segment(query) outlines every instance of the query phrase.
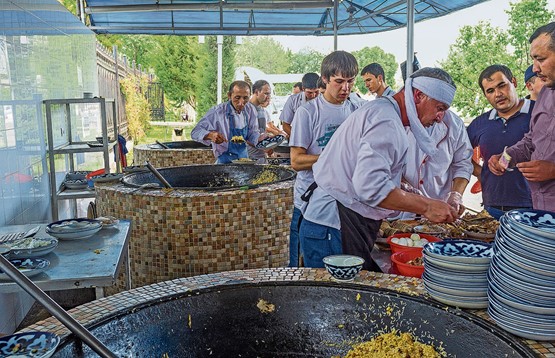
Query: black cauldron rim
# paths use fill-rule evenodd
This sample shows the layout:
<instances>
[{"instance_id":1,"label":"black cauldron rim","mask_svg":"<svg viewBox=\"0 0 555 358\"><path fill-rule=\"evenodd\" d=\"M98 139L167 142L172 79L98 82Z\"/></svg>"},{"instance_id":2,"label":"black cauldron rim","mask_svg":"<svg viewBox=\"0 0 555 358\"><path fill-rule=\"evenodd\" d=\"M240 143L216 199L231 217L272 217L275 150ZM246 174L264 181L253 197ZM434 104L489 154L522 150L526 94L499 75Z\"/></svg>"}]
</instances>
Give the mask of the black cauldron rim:
<instances>
[{"instance_id":1,"label":"black cauldron rim","mask_svg":"<svg viewBox=\"0 0 555 358\"><path fill-rule=\"evenodd\" d=\"M525 358L537 358L536 354L518 338L482 318L454 307L447 306L438 302L411 295L394 290L369 286L346 282L306 281L273 281L263 282L244 279L230 279L215 286L198 288L145 300L130 307L126 307L111 313L86 325L87 329L91 331L111 321L150 307L171 301L209 293L220 293L225 290L240 290L246 288L272 288L282 286L299 286L341 288L347 290L354 290L380 294L403 299L423 304L462 318L470 324L474 324L485 330L492 332L495 336L512 348L516 353ZM78 339L70 332L62 336L56 352L60 351L67 345ZM114 299L121 294L127 294L123 292L115 295L110 299Z\"/></svg>"},{"instance_id":2,"label":"black cauldron rim","mask_svg":"<svg viewBox=\"0 0 555 358\"><path fill-rule=\"evenodd\" d=\"M210 192L243 189L252 189L293 180L296 178L296 171L280 165L266 164L232 164L198 164L188 165L157 168L158 172L172 185L174 189L196 191L205 191ZM207 186L184 186L174 185L170 179L165 174L164 172L179 169L185 168L193 170L198 169L224 168L224 170L231 170L239 172L249 171L256 167L260 172L266 169L273 170L278 172L285 173L283 177L271 182L258 184L242 183L235 185ZM140 170L127 173L121 178L120 182L125 186L135 188L141 188L146 184L158 184L160 189L163 188L163 184L146 168ZM141 175L145 175L152 176L150 181L138 184L132 182L132 178Z\"/></svg>"}]
</instances>

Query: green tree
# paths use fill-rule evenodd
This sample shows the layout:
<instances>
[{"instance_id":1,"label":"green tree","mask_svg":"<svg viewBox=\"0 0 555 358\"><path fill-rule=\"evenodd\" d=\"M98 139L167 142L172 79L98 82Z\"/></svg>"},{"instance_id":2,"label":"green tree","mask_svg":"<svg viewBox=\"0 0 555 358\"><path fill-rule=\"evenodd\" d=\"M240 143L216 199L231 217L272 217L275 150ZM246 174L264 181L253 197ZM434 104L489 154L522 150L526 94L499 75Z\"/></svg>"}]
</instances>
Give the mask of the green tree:
<instances>
[{"instance_id":1,"label":"green tree","mask_svg":"<svg viewBox=\"0 0 555 358\"><path fill-rule=\"evenodd\" d=\"M450 48L447 59L441 63L441 67L451 75L457 86L457 91L452 106L456 108L463 117L474 117L483 112L489 105L477 82L480 73L488 66L495 63L509 65L512 60L507 50L508 41L506 33L499 28L494 27L484 21L475 26L465 26L461 28L459 36L454 44Z\"/></svg>"},{"instance_id":2,"label":"green tree","mask_svg":"<svg viewBox=\"0 0 555 358\"><path fill-rule=\"evenodd\" d=\"M246 38L241 45L237 46L236 50L235 61L238 67L245 66L254 67L268 74L276 74L285 73L289 66L289 55L288 53L279 42L269 37L258 36L256 37Z\"/></svg>"},{"instance_id":3,"label":"green tree","mask_svg":"<svg viewBox=\"0 0 555 358\"><path fill-rule=\"evenodd\" d=\"M509 43L514 50L514 66L510 68L515 74L520 83L523 83L523 74L526 69L531 63L529 52L530 45L528 41L530 37L535 29L552 21L554 17L554 12L549 10L547 0L523 0L516 3L510 3L510 10L506 11L509 17L508 22L508 37Z\"/></svg>"},{"instance_id":4,"label":"green tree","mask_svg":"<svg viewBox=\"0 0 555 358\"><path fill-rule=\"evenodd\" d=\"M367 65L371 63L378 63L383 67L385 75L386 83L393 88L397 87L395 83L395 75L398 65L393 54L387 53L379 47L375 46L371 48L365 47L352 53L357 60L359 67L359 73ZM366 93L367 89L365 88L363 79L359 75L354 86L362 93Z\"/></svg>"},{"instance_id":5,"label":"green tree","mask_svg":"<svg viewBox=\"0 0 555 358\"><path fill-rule=\"evenodd\" d=\"M287 72L292 73L306 74L311 72L320 73L321 63L325 55L315 50L311 49L303 49L297 53L290 54L290 63Z\"/></svg>"},{"instance_id":6,"label":"green tree","mask_svg":"<svg viewBox=\"0 0 555 358\"><path fill-rule=\"evenodd\" d=\"M198 73L201 47L196 36L164 36L159 39L155 53L155 57L152 63L157 77L162 84L165 95L175 104L179 107L184 101L194 106L196 106L196 98L197 82L201 75Z\"/></svg>"},{"instance_id":7,"label":"green tree","mask_svg":"<svg viewBox=\"0 0 555 358\"><path fill-rule=\"evenodd\" d=\"M197 81L198 86L196 91L197 95L197 107L196 105L197 118L199 119L212 107L217 104L217 49L216 36L207 36L205 43L201 48L199 56L199 64L200 68L198 72L199 77ZM223 57L222 80L222 99L227 101L227 93L229 86L233 81L235 65L235 37L229 36L224 36L224 40L222 52Z\"/></svg>"},{"instance_id":8,"label":"green tree","mask_svg":"<svg viewBox=\"0 0 555 358\"><path fill-rule=\"evenodd\" d=\"M462 28L456 41L450 48L449 54L446 60L441 62L441 66L450 73L457 85L457 91L453 105L462 115L468 118L477 116L490 106L485 98L477 81L480 73L488 66L494 64L503 64L509 67L517 79L518 91L523 97L526 93L523 81L523 74L526 68L531 64L528 39L536 28L549 22L555 17L554 13L548 9L547 0L522 0L510 4L510 8L507 12L509 18L507 31L492 27L489 23L481 22L475 26L466 26Z\"/></svg>"}]
</instances>

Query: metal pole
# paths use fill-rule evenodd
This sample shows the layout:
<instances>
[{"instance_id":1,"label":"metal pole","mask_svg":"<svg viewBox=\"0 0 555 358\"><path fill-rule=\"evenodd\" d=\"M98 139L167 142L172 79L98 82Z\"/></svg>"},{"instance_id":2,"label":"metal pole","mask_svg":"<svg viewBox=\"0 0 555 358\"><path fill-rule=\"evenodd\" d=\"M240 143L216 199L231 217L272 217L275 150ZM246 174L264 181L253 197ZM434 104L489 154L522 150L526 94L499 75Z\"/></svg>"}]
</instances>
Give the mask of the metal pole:
<instances>
[{"instance_id":1,"label":"metal pole","mask_svg":"<svg viewBox=\"0 0 555 358\"><path fill-rule=\"evenodd\" d=\"M223 64L223 36L218 34L217 39L217 104L221 103L222 101L222 86L223 68L222 70Z\"/></svg>"},{"instance_id":2,"label":"metal pole","mask_svg":"<svg viewBox=\"0 0 555 358\"><path fill-rule=\"evenodd\" d=\"M337 39L338 25L337 23L338 19L338 8L339 0L334 0L334 20L333 24L334 38L334 51L337 51L338 45L338 37Z\"/></svg>"},{"instance_id":3,"label":"metal pole","mask_svg":"<svg viewBox=\"0 0 555 358\"><path fill-rule=\"evenodd\" d=\"M107 358L116 358L118 357L104 345L74 318L70 315L51 298L28 278L9 262L5 257L0 254L0 269L29 294L72 332L100 356Z\"/></svg>"},{"instance_id":4,"label":"metal pole","mask_svg":"<svg viewBox=\"0 0 555 358\"><path fill-rule=\"evenodd\" d=\"M415 0L407 0L407 50L406 73L406 78L408 78L413 72L414 48L414 20Z\"/></svg>"}]
</instances>

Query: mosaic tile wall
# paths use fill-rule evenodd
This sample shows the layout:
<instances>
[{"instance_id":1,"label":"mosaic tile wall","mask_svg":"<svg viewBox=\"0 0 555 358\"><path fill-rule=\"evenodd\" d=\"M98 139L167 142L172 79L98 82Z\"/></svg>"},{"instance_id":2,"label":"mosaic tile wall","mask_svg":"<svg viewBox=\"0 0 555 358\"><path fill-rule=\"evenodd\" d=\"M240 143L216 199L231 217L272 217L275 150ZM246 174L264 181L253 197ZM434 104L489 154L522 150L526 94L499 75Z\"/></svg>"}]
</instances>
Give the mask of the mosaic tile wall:
<instances>
[{"instance_id":1,"label":"mosaic tile wall","mask_svg":"<svg viewBox=\"0 0 555 358\"><path fill-rule=\"evenodd\" d=\"M289 228L293 205L293 179L252 189L212 192L177 190L172 191L158 190L141 191L118 184L96 185L96 204L99 215L110 215L133 221L129 245L132 288L166 280L203 274L242 269L281 267L288 265Z\"/></svg>"},{"instance_id":2,"label":"mosaic tile wall","mask_svg":"<svg viewBox=\"0 0 555 358\"><path fill-rule=\"evenodd\" d=\"M86 326L98 324L118 313L131 311L134 306L156 301L168 296L223 285L241 285L247 283L267 282L271 281L280 282L294 281L299 282L324 282L333 280L325 269L287 268L277 268L273 269L244 270L199 276L164 282L142 287L121 293L82 305L69 311L72 316ZM426 299L433 300L425 291L421 279L366 271L362 271L352 282L357 285L388 289L415 296L420 296ZM54 318L50 317L24 329L23 331L49 331L64 337L70 333L64 325ZM521 340L536 353L538 357L547 358L555 358L555 346L553 342L546 341L542 342L525 339ZM464 311L491 322L486 310L465 310ZM452 307L445 306L445 310L459 310Z\"/></svg>"},{"instance_id":3,"label":"mosaic tile wall","mask_svg":"<svg viewBox=\"0 0 555 358\"><path fill-rule=\"evenodd\" d=\"M134 146L133 155L133 161L134 165L143 165L148 160L154 167L158 168L178 166L194 164L212 164L216 161L211 148L203 149L151 149L149 144Z\"/></svg>"}]
</instances>

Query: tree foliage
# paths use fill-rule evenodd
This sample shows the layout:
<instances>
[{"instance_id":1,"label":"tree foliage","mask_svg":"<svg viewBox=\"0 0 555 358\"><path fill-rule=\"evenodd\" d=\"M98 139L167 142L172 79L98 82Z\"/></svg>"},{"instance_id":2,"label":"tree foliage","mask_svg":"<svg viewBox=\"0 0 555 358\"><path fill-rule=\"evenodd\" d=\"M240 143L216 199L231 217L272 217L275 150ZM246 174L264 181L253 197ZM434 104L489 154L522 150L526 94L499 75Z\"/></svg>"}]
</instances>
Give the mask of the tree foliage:
<instances>
[{"instance_id":1,"label":"tree foliage","mask_svg":"<svg viewBox=\"0 0 555 358\"><path fill-rule=\"evenodd\" d=\"M237 47L235 57L235 61L238 67L245 66L255 67L268 74L273 74L286 73L289 66L289 54L279 42L269 37L250 37L243 40L243 44Z\"/></svg>"},{"instance_id":2,"label":"tree foliage","mask_svg":"<svg viewBox=\"0 0 555 358\"><path fill-rule=\"evenodd\" d=\"M475 26L465 26L461 28L459 36L454 44L450 46L449 54L446 60L441 65L453 78L457 86L457 91L452 106L459 110L460 114L466 117L473 117L483 112L489 105L482 92L478 82L479 74L488 66L494 64L510 64L510 56L507 50L507 35L501 29L496 28L485 22L481 22Z\"/></svg>"},{"instance_id":3,"label":"tree foliage","mask_svg":"<svg viewBox=\"0 0 555 358\"><path fill-rule=\"evenodd\" d=\"M481 21L477 26L465 26L461 28L457 40L451 45L447 59L440 63L442 67L451 74L457 86L456 96L452 106L464 117L470 118L479 115L486 109L491 107L487 101L478 83L478 78L481 72L488 66L494 64L504 64L510 68L517 80L519 94L524 96L526 92L523 80L525 70L531 63L529 56L529 37L536 28L549 22L554 16L553 12L548 10L546 0L523 0L510 4L508 27L506 31Z\"/></svg>"},{"instance_id":4,"label":"tree foliage","mask_svg":"<svg viewBox=\"0 0 555 358\"><path fill-rule=\"evenodd\" d=\"M149 104L144 94L148 87L148 79L146 76L136 75L130 75L119 82L125 101L125 107L128 123L128 130L133 140L134 144L137 144L144 135L150 119L150 111Z\"/></svg>"},{"instance_id":5,"label":"tree foliage","mask_svg":"<svg viewBox=\"0 0 555 358\"><path fill-rule=\"evenodd\" d=\"M509 17L508 22L509 27L507 32L509 43L514 50L514 66L511 70L520 74L519 79L523 79L523 74L526 69L531 63L529 52L529 38L535 29L550 22L554 17L553 11L548 11L548 0L523 0L516 3L510 3L510 10L506 11Z\"/></svg>"},{"instance_id":6,"label":"tree foliage","mask_svg":"<svg viewBox=\"0 0 555 358\"><path fill-rule=\"evenodd\" d=\"M289 73L295 73L304 74L312 72L320 74L321 63L325 55L315 50L311 49L303 49L299 52L290 54L290 62L287 71Z\"/></svg>"},{"instance_id":7,"label":"tree foliage","mask_svg":"<svg viewBox=\"0 0 555 358\"><path fill-rule=\"evenodd\" d=\"M156 56L152 62L157 77L164 89L165 96L178 106L185 102L195 106L196 103L196 94L198 82L202 75L200 72L201 67L199 64L201 47L196 36L162 36L159 40L157 45Z\"/></svg>"},{"instance_id":8,"label":"tree foliage","mask_svg":"<svg viewBox=\"0 0 555 358\"><path fill-rule=\"evenodd\" d=\"M216 36L207 36L204 44L201 48L201 52L199 56L199 75L202 75L197 81L197 107L196 105L197 118L201 118L210 108L217 104L217 47ZM226 101L229 85L233 82L235 65L235 37L225 36L222 51L223 57L222 80L222 99Z\"/></svg>"},{"instance_id":9,"label":"tree foliage","mask_svg":"<svg viewBox=\"0 0 555 358\"><path fill-rule=\"evenodd\" d=\"M365 47L352 53L357 60L359 67L359 73L367 65L373 63L378 63L383 67L385 75L386 83L393 88L396 89L397 87L395 83L395 76L398 66L394 55L390 53L386 53L382 48L375 46L371 48ZM365 88L363 79L359 75L354 86L362 93L366 93L367 89Z\"/></svg>"}]
</instances>

